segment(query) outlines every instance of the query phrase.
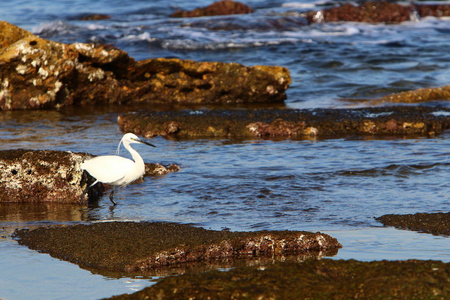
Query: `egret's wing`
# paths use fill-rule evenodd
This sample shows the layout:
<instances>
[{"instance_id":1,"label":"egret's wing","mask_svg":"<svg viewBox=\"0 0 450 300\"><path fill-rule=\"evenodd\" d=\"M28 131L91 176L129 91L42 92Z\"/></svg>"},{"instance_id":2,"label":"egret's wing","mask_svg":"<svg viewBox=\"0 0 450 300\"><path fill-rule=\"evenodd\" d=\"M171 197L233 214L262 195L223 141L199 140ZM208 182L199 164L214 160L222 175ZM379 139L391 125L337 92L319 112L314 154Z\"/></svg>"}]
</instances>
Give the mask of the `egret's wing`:
<instances>
[{"instance_id":1,"label":"egret's wing","mask_svg":"<svg viewBox=\"0 0 450 300\"><path fill-rule=\"evenodd\" d=\"M81 169L86 170L88 173L99 181L105 183L112 183L116 182L124 177L129 169L133 167L134 163L132 160L123 157L112 155L105 156L99 156L88 160L81 164Z\"/></svg>"}]
</instances>

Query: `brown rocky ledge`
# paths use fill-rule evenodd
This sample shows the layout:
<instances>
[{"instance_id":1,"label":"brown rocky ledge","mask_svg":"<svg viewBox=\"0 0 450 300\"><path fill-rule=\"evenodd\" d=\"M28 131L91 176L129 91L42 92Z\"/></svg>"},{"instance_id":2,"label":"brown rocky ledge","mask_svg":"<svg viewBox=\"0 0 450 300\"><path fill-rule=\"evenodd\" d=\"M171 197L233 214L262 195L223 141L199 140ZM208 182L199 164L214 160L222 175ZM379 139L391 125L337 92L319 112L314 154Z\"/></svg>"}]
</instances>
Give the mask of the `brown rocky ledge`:
<instances>
[{"instance_id":1,"label":"brown rocky ledge","mask_svg":"<svg viewBox=\"0 0 450 300\"><path fill-rule=\"evenodd\" d=\"M282 102L286 97L285 92L291 81L290 73L286 68L273 66L258 66L248 67L235 63L209 62L198 62L186 60L158 58L136 61L123 51L109 46L78 43L70 45L42 39L18 27L4 21L0 21L0 110L56 108L77 104L84 105L116 103L221 103L268 102Z\"/></svg>"},{"instance_id":2,"label":"brown rocky ledge","mask_svg":"<svg viewBox=\"0 0 450 300\"><path fill-rule=\"evenodd\" d=\"M189 274L164 278L152 286L130 295L126 294L109 298L115 300L138 299L274 299L336 299L448 299L450 295L450 264L439 261L420 261L416 260L400 261L380 261L366 262L323 259L323 260L310 260L300 263L284 262L265 266L239 267L225 272L217 270L196 274Z\"/></svg>"},{"instance_id":3,"label":"brown rocky ledge","mask_svg":"<svg viewBox=\"0 0 450 300\"><path fill-rule=\"evenodd\" d=\"M428 233L436 235L450 236L450 212L448 213L422 213L402 215L393 215L395 214L384 215L376 219L382 223L386 226L393 226L397 228Z\"/></svg>"},{"instance_id":4,"label":"brown rocky ledge","mask_svg":"<svg viewBox=\"0 0 450 300\"><path fill-rule=\"evenodd\" d=\"M435 17L446 17L450 16L450 4L433 4L421 3L413 4L397 3L390 1L366 1L358 4L352 4L348 3L341 5L317 11L301 12L289 12L281 14L287 16L294 16L295 18L286 18L283 22L270 20L276 24L278 29L283 28L283 23L289 23L293 22L297 25L306 25L314 23L329 22L357 22L378 23L395 24L407 21L412 21L430 16ZM241 3L232 1L218 1L206 7L195 9L191 11L187 11L179 10L173 13L170 17L197 17L253 13L251 8ZM201 27L206 25L206 28L232 30L237 28L234 26L228 25L217 26L209 21L204 22L200 21L194 23L190 23L189 26ZM294 19L302 19L305 21L296 20ZM244 24L242 28L246 28Z\"/></svg>"},{"instance_id":5,"label":"brown rocky ledge","mask_svg":"<svg viewBox=\"0 0 450 300\"><path fill-rule=\"evenodd\" d=\"M392 24L399 23L406 21L411 21L418 17L423 18L430 16L437 17L445 17L450 16L450 5L446 4L419 4L403 5L398 3L385 1L368 1L356 6L348 3L341 6L326 9L319 11L312 11L307 13L307 19L309 23L332 22L340 22L338 21L353 22L382 23Z\"/></svg>"},{"instance_id":6,"label":"brown rocky ledge","mask_svg":"<svg viewBox=\"0 0 450 300\"><path fill-rule=\"evenodd\" d=\"M241 14L245 14L252 13L252 9L248 6L242 3L228 0L223 0L215 2L210 5L203 8L199 8L189 11L178 10L170 15L170 17L174 17L178 18L185 17L194 17L211 16L224 15Z\"/></svg>"},{"instance_id":7,"label":"brown rocky ledge","mask_svg":"<svg viewBox=\"0 0 450 300\"><path fill-rule=\"evenodd\" d=\"M31 203L42 202L65 203L79 203L84 189L89 185L95 181L88 173L84 172L80 169L80 164L86 159L94 156L84 153L73 153L69 151L31 150L17 149L0 151L0 203L5 202L24 202ZM171 172L178 171L179 167L175 165L166 167L159 164L146 164L146 175L163 175ZM93 200L97 199L107 187L101 184L97 184L89 190L88 197L85 197L84 201Z\"/></svg>"},{"instance_id":8,"label":"brown rocky ledge","mask_svg":"<svg viewBox=\"0 0 450 300\"><path fill-rule=\"evenodd\" d=\"M450 128L450 109L446 108L418 107L401 106L403 107L379 107L359 109L323 109L305 110L283 109L231 110L211 110L129 113L118 116L118 123L122 131L135 133L149 138L159 135L167 137L193 138L204 137L241 138L308 138L312 136L323 138L332 138L343 137L352 135L373 136L434 135Z\"/></svg>"},{"instance_id":9,"label":"brown rocky ledge","mask_svg":"<svg viewBox=\"0 0 450 300\"><path fill-rule=\"evenodd\" d=\"M82 267L101 272L115 271L123 275L144 273L156 269L179 266L186 263L223 261L238 258L273 257L282 257L286 255L308 255L316 258L325 255L334 255L341 246L336 239L326 234L295 231L267 231L245 232L218 231L208 230L187 225L172 223L126 222L104 222L88 225L82 225L43 227L32 230L17 230L15 234L21 244L38 251L48 253L54 257L66 260L78 264Z\"/></svg>"}]
</instances>

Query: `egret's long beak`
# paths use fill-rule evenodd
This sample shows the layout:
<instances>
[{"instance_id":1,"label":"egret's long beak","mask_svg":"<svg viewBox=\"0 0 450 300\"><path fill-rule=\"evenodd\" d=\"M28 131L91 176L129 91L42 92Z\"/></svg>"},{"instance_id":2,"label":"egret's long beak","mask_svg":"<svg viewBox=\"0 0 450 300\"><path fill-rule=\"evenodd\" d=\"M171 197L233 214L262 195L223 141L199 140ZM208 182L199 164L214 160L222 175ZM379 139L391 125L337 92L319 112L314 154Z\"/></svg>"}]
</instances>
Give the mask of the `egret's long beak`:
<instances>
[{"instance_id":1,"label":"egret's long beak","mask_svg":"<svg viewBox=\"0 0 450 300\"><path fill-rule=\"evenodd\" d=\"M135 141L140 143L145 144L149 146L156 147L156 146L148 142L138 139L134 139Z\"/></svg>"}]
</instances>

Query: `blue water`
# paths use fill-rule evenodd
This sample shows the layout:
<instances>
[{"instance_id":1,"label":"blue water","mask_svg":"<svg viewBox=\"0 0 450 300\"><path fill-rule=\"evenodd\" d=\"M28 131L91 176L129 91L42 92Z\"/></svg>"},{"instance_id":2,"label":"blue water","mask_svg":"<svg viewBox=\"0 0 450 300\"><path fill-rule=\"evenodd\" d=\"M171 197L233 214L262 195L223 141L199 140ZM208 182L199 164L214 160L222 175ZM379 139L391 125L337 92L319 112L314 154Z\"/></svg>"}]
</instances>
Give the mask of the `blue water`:
<instances>
[{"instance_id":1,"label":"blue water","mask_svg":"<svg viewBox=\"0 0 450 300\"><path fill-rule=\"evenodd\" d=\"M382 227L374 218L389 213L446 212L450 211L450 186L448 182L450 161L450 131L432 138L359 139L353 138L321 140L168 140L158 137L152 140L157 149L135 146L146 162L177 163L183 168L180 172L157 178L146 178L144 182L126 187L117 193L118 206L112 209L106 196L96 206L88 208L66 205L2 205L0 220L0 299L95 299L135 291L151 284L151 280L139 278L114 279L94 274L77 266L20 246L8 236L16 228L56 224L116 220L175 221L213 229L250 230L305 230L326 232L337 238L344 246L334 258L368 260L417 258L450 261L449 238ZM293 81L287 93L286 106L294 108L343 107L361 106L362 100L405 90L447 85L450 81L450 39L450 20L431 18L394 25L347 23L317 24L303 27L299 14L306 9L321 8L315 1L245 1L256 10L250 15L185 19L171 19L166 16L178 8L190 9L212 3L208 1L86 1L13 1L0 4L0 17L45 38L63 42L91 42L113 44L123 49L136 59L171 57L201 61L239 62L245 65L282 65L290 70ZM112 107L99 109L23 112L0 112L0 150L17 148L67 150L98 155L114 153L122 134L115 121L121 112L136 108ZM76 17L85 13L107 13L112 19L99 21L77 21ZM448 101L436 101L420 105L449 106ZM220 30L224 26L233 26L234 30Z\"/></svg>"}]
</instances>

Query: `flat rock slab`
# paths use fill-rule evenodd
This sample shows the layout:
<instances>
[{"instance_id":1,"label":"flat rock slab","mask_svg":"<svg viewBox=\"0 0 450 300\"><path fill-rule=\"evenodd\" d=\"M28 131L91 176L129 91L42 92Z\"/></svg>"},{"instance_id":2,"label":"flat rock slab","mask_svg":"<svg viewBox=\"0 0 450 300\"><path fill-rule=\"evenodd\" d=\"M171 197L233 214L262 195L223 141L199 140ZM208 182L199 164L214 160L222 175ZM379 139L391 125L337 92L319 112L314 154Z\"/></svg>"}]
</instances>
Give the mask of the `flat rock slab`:
<instances>
[{"instance_id":1,"label":"flat rock slab","mask_svg":"<svg viewBox=\"0 0 450 300\"><path fill-rule=\"evenodd\" d=\"M68 151L36 150L16 149L14 150L6 150L0 151L0 202L29 203L47 202L58 203L79 203L81 199L84 189L96 180L86 172L83 172L80 168L81 163L85 160L94 156L86 153L75 153ZM146 164L146 171L145 175L164 175L168 173L178 171L179 167L173 164L167 167L156 163L151 164ZM84 201L98 199L106 187L101 184L97 184L88 190L88 196Z\"/></svg>"},{"instance_id":2,"label":"flat rock slab","mask_svg":"<svg viewBox=\"0 0 450 300\"><path fill-rule=\"evenodd\" d=\"M446 213L423 213L400 215L390 214L382 216L376 219L386 226L392 226L397 228L434 234L437 235L450 236L450 212Z\"/></svg>"},{"instance_id":3,"label":"flat rock slab","mask_svg":"<svg viewBox=\"0 0 450 300\"><path fill-rule=\"evenodd\" d=\"M290 254L308 254L314 257L326 255L334 255L341 246L336 239L326 234L297 231L272 231L238 232L208 230L187 225L172 223L126 222L106 222L89 225L77 225L61 227L43 227L32 230L17 230L15 235L18 239L20 244L25 245L34 250L47 253L54 257L72 262L89 269L94 269L98 272L107 271L116 271L120 274L143 273L156 269L171 267L186 263L205 262L214 262L244 257L248 258L282 256Z\"/></svg>"},{"instance_id":4,"label":"flat rock slab","mask_svg":"<svg viewBox=\"0 0 450 300\"><path fill-rule=\"evenodd\" d=\"M405 136L420 135L424 136L437 134L450 128L450 109L444 108L399 106L401 107L378 107L358 109L317 109L309 110L287 109L228 110L203 110L160 112L144 112L123 114L118 117L118 124L123 132L133 132L149 138L159 135L167 137L194 138L211 138L215 137L226 138L292 138L300 139L313 137L326 138L334 138L354 135L365 136Z\"/></svg>"},{"instance_id":5,"label":"flat rock slab","mask_svg":"<svg viewBox=\"0 0 450 300\"><path fill-rule=\"evenodd\" d=\"M180 276L166 277L154 285L143 290L130 295L126 294L109 298L117 300L134 299L328 299L448 299L450 295L450 263L444 263L440 261L382 261L366 262L323 259L319 261L310 260L300 263L278 263L264 267L246 267L236 268L226 272L216 270L198 274L189 274Z\"/></svg>"}]
</instances>

